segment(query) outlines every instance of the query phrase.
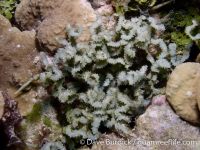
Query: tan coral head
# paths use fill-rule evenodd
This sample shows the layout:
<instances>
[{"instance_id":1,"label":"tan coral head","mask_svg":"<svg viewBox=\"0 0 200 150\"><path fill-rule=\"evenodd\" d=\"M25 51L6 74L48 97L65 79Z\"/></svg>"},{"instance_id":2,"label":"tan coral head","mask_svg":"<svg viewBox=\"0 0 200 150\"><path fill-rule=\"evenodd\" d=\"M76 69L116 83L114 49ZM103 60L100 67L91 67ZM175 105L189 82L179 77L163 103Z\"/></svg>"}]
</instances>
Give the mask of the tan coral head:
<instances>
[{"instance_id":1,"label":"tan coral head","mask_svg":"<svg viewBox=\"0 0 200 150\"><path fill-rule=\"evenodd\" d=\"M167 99L175 111L179 116L187 121L194 123L200 124L200 110L199 112L200 104L200 96L199 92L198 92L200 88L199 84L200 84L199 80L200 78L200 64L196 63L183 63L175 68L171 75L170 75L169 79L167 83L166 93Z\"/></svg>"}]
</instances>

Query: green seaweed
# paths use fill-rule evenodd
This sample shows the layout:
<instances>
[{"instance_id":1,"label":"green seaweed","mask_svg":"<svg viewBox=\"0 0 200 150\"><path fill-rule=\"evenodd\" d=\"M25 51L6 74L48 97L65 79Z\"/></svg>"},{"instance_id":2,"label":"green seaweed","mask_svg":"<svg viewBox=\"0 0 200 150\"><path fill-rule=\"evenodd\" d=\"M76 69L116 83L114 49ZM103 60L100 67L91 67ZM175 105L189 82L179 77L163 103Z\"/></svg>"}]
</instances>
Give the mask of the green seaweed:
<instances>
[{"instance_id":1,"label":"green seaweed","mask_svg":"<svg viewBox=\"0 0 200 150\"><path fill-rule=\"evenodd\" d=\"M161 7L165 7L164 6L169 4L174 1L172 0L165 0L161 2L160 1L158 4L156 0L131 0L133 1L129 0L115 0L113 3L114 6L117 13L124 14L126 14L128 12L139 12L141 14L151 11L154 11L161 8Z\"/></svg>"},{"instance_id":2,"label":"green seaweed","mask_svg":"<svg viewBox=\"0 0 200 150\"><path fill-rule=\"evenodd\" d=\"M17 0L2 0L4 1L0 1L0 14L4 16L8 19L11 19L13 16L15 9L17 5Z\"/></svg>"},{"instance_id":3,"label":"green seaweed","mask_svg":"<svg viewBox=\"0 0 200 150\"><path fill-rule=\"evenodd\" d=\"M42 103L40 102L36 102L33 107L32 111L26 116L27 121L31 122L35 122L39 121L42 116L43 111L42 110Z\"/></svg>"},{"instance_id":4,"label":"green seaweed","mask_svg":"<svg viewBox=\"0 0 200 150\"><path fill-rule=\"evenodd\" d=\"M43 121L44 125L46 125L48 127L52 127L51 121L50 118L44 117Z\"/></svg>"},{"instance_id":5,"label":"green seaweed","mask_svg":"<svg viewBox=\"0 0 200 150\"><path fill-rule=\"evenodd\" d=\"M197 42L192 40L185 32L186 27L192 25L192 20L197 20L195 21L200 22L200 16L197 8L191 6L186 9L174 10L172 11L174 12L167 13L161 12L160 14L162 19L163 18L168 15L171 17L168 17L165 21L166 30L164 34L161 37L167 42L172 42L176 43L178 51L178 52L182 52L188 49L186 47L192 44L193 43ZM191 31L191 35L193 35L193 36L199 33L200 33L200 28L199 26L197 27ZM163 15L164 14L166 15Z\"/></svg>"}]
</instances>

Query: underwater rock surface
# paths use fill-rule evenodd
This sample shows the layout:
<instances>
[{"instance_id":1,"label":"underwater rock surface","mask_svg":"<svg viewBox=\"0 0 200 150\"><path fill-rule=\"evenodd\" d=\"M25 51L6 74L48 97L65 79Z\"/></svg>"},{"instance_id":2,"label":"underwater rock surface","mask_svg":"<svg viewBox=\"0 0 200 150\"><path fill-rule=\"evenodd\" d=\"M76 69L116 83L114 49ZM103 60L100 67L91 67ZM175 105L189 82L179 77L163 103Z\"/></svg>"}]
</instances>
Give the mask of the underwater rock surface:
<instances>
[{"instance_id":1,"label":"underwater rock surface","mask_svg":"<svg viewBox=\"0 0 200 150\"><path fill-rule=\"evenodd\" d=\"M103 149L110 150L119 150L123 149L130 150L153 150L158 149L167 150L171 149L182 150L188 150L190 149L195 150L199 150L199 142L195 142L200 140L199 129L198 127L192 126L188 123L180 119L178 115L177 116L167 102L161 105L150 105L144 114L140 116L136 121L136 127L132 130L132 134L128 135L118 136L120 135L119 131L117 134L112 133L110 134L104 135L95 143L99 142L98 144L94 144L91 149L94 150L99 150ZM116 141L121 141L121 144L112 144ZM81 150L88 150L90 149L82 146ZM162 144L155 144L158 143L164 143ZM126 141L124 145L123 141Z\"/></svg>"},{"instance_id":2,"label":"underwater rock surface","mask_svg":"<svg viewBox=\"0 0 200 150\"><path fill-rule=\"evenodd\" d=\"M4 130L4 131L8 139L8 141L7 146L18 145L22 144L22 142L19 138L15 132L15 126L21 121L22 117L19 112L18 107L18 103L14 100L10 99L10 98L6 93L2 92L0 92L3 96L5 103L4 107L4 111L2 119L0 121L0 125L2 122Z\"/></svg>"},{"instance_id":3,"label":"underwater rock surface","mask_svg":"<svg viewBox=\"0 0 200 150\"><path fill-rule=\"evenodd\" d=\"M96 16L89 2L85 0L78 0L74 1L68 0L49 0L45 1L35 0L23 0L19 5L16 10L16 14L15 15L17 23L25 30L30 30L36 29L36 38L41 48L50 52L56 51L60 46L55 39L57 37L62 38L66 38L65 29L67 24L69 23L74 26L78 23L79 24L83 25L84 29L85 29L82 35L78 40L81 41L88 41L90 36L89 32L89 28L94 21L96 20Z\"/></svg>"},{"instance_id":4,"label":"underwater rock surface","mask_svg":"<svg viewBox=\"0 0 200 150\"><path fill-rule=\"evenodd\" d=\"M82 146L80 140L88 141L88 146L93 149L131 149L135 150L176 149L194 150L199 149L200 144L196 141L200 140L199 128L182 120L182 118L193 123L200 123L199 116L198 101L200 101L199 69L192 66L186 67L180 72L176 73L168 87L170 89L167 96L177 114L172 109L166 100L165 90L168 76L176 65L190 60L192 45L196 44L199 48L198 41L200 37L200 30L198 26L200 21L198 5L192 8L176 9L178 1L166 0L169 5L165 6L165 1L129 0L41 0L20 0L15 15L19 29L26 32L21 32L17 28L13 28L9 22L0 16L0 92L5 91L13 99L17 100L14 107L19 103L19 110L16 114L21 122L19 128L13 129L13 125L17 124L17 120L11 117L4 121L13 121L12 129L7 132L19 141L16 149L42 150L53 149L76 149ZM3 114L5 102L0 96L0 118ZM40 61L44 62L41 74ZM24 90L16 92L19 87ZM89 149L84 145L81 149ZM188 6L189 2L182 1ZM37 51L41 51L40 58ZM16 22L11 21L15 27ZM163 9L158 9L161 5ZM55 56L51 57L54 52Z\"/></svg>"},{"instance_id":5,"label":"underwater rock surface","mask_svg":"<svg viewBox=\"0 0 200 150\"><path fill-rule=\"evenodd\" d=\"M30 100L35 98L36 94L33 90L33 89L28 92L27 92L22 95L15 98L14 94L18 88L34 75L39 73L40 69L40 67L34 64L34 59L38 54L35 43L35 31L26 31L22 32L18 29L16 27L12 27L9 21L1 15L0 16L0 46L1 44L0 51L0 89L1 91L5 91L11 98L16 100L19 104L20 110L21 115L25 115L26 113L30 112L33 106L33 102L34 101Z\"/></svg>"}]
</instances>

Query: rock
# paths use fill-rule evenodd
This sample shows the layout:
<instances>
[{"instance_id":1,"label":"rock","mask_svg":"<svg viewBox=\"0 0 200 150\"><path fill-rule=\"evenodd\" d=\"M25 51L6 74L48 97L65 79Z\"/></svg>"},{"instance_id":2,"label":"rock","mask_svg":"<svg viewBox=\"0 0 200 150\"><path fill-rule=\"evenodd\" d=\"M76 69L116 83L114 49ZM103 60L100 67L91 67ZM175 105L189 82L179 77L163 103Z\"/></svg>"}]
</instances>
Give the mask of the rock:
<instances>
[{"instance_id":1,"label":"rock","mask_svg":"<svg viewBox=\"0 0 200 150\"><path fill-rule=\"evenodd\" d=\"M87 42L90 37L89 28L94 21L96 20L96 16L89 2L85 0L78 0L74 1L68 0L48 0L44 1L38 0L24 0L17 6L15 17L18 24L25 30L31 30L36 29L36 37L41 48L50 52L55 52L60 46L55 39L57 37L62 38L66 38L66 34L65 29L67 24L73 26L77 23L83 25L84 29L85 29L83 33L77 41L83 41Z\"/></svg>"},{"instance_id":2,"label":"rock","mask_svg":"<svg viewBox=\"0 0 200 150\"><path fill-rule=\"evenodd\" d=\"M117 19L114 15L114 10L111 4L106 4L108 5L103 5L95 11L102 16L102 21L101 25L104 31L105 30L113 30L116 25L117 21Z\"/></svg>"},{"instance_id":3,"label":"rock","mask_svg":"<svg viewBox=\"0 0 200 150\"><path fill-rule=\"evenodd\" d=\"M200 79L197 84L198 84L197 89L197 102L199 110L200 110Z\"/></svg>"},{"instance_id":4,"label":"rock","mask_svg":"<svg viewBox=\"0 0 200 150\"><path fill-rule=\"evenodd\" d=\"M159 106L165 103L166 101L166 96L164 95L157 95L153 97L151 103L153 105L159 105Z\"/></svg>"},{"instance_id":5,"label":"rock","mask_svg":"<svg viewBox=\"0 0 200 150\"><path fill-rule=\"evenodd\" d=\"M200 123L200 114L197 103L197 88L200 78L200 64L196 63L183 63L175 68L171 75L170 75L169 79L167 83L166 91L167 99L174 109L178 115L184 119L193 123Z\"/></svg>"},{"instance_id":6,"label":"rock","mask_svg":"<svg viewBox=\"0 0 200 150\"><path fill-rule=\"evenodd\" d=\"M4 107L5 103L4 98L1 91L0 92L0 119L1 119L4 112Z\"/></svg>"},{"instance_id":7,"label":"rock","mask_svg":"<svg viewBox=\"0 0 200 150\"><path fill-rule=\"evenodd\" d=\"M144 140L155 141L165 141L170 142L166 145L160 145L162 144L156 145L149 145L151 148L154 147L154 149L175 149L179 150L184 149L198 149L198 145L194 144L182 145L173 144L177 142L173 142L175 141L199 141L200 137L199 132L199 128L194 126L192 126L188 123L180 119L178 115L176 115L168 103L164 103L164 104L160 106L158 105L150 105L144 114L140 116L137 120L135 129L134 133L139 137Z\"/></svg>"},{"instance_id":8,"label":"rock","mask_svg":"<svg viewBox=\"0 0 200 150\"><path fill-rule=\"evenodd\" d=\"M36 66L33 62L35 57L39 55L35 43L35 31L26 31L22 32L18 29L14 27L12 27L9 21L1 15L0 16L0 46L1 44L0 51L0 90L6 92L12 98L10 99L14 99L18 102L21 115L25 115L32 110L32 107L34 103L33 100L36 96L36 92L33 90L31 90L25 93L18 96L14 95L18 88L30 79L30 78L39 73L40 69L40 68Z\"/></svg>"},{"instance_id":9,"label":"rock","mask_svg":"<svg viewBox=\"0 0 200 150\"><path fill-rule=\"evenodd\" d=\"M103 135L99 140L94 142L95 143L91 149L84 147L79 149L84 150L100 150L104 149L109 150L120 150L124 149L129 150L153 150L158 149L167 150L171 149L182 150L187 150L191 149L194 150L198 150L200 145L200 139L199 128L191 125L179 118L179 116L175 114L170 106L167 101L166 103L159 105L154 104L149 106L144 114L143 114L136 120L136 124L134 129L132 130L132 134L128 135L122 135L121 137L119 132L115 134L116 133L107 134ZM88 141L88 145L91 143Z\"/></svg>"},{"instance_id":10,"label":"rock","mask_svg":"<svg viewBox=\"0 0 200 150\"><path fill-rule=\"evenodd\" d=\"M52 141L57 140L59 141L63 137L62 132L62 128L59 123L57 117L57 113L55 109L50 105L50 99L47 99L37 103L38 104L43 107L39 108L39 111L41 111L41 116L37 119L30 119L30 116L27 117L22 120L21 125L21 129L18 130L18 134L22 136L19 137L27 144L26 149L30 149L30 146L28 145L35 145L34 150L39 148L45 141ZM34 112L31 112L31 115L37 115L37 112L33 109Z\"/></svg>"},{"instance_id":11,"label":"rock","mask_svg":"<svg viewBox=\"0 0 200 150\"><path fill-rule=\"evenodd\" d=\"M17 124L19 124L22 119L22 117L19 112L18 103L14 100L10 99L10 98L6 93L2 92L0 92L2 95L4 99L5 104L4 108L4 112L2 117L1 122L3 124L3 128L6 135L8 139L7 147L14 146L14 145L18 145L22 144L22 142L20 138L19 138L15 132L15 128Z\"/></svg>"},{"instance_id":12,"label":"rock","mask_svg":"<svg viewBox=\"0 0 200 150\"><path fill-rule=\"evenodd\" d=\"M111 3L111 0L97 0L93 1L89 1L94 9L101 8L99 7L104 6Z\"/></svg>"},{"instance_id":13,"label":"rock","mask_svg":"<svg viewBox=\"0 0 200 150\"><path fill-rule=\"evenodd\" d=\"M199 53L196 58L195 62L198 63L200 63L200 53Z\"/></svg>"}]
</instances>

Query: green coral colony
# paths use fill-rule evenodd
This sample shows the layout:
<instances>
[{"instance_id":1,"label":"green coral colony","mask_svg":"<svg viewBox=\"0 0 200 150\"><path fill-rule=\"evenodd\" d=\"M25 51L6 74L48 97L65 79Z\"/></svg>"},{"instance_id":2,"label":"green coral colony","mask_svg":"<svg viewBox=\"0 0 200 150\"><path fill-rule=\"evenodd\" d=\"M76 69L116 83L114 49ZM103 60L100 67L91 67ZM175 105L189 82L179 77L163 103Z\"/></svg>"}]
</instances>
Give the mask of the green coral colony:
<instances>
[{"instance_id":1,"label":"green coral colony","mask_svg":"<svg viewBox=\"0 0 200 150\"><path fill-rule=\"evenodd\" d=\"M113 130L117 130L125 133L129 133L130 129L128 125L131 116L135 115L138 111L147 104L153 95L164 93L165 89L162 82L173 68L187 59L189 55L189 51L184 51L181 55L176 53L176 44L172 43L166 44L162 38L156 38L156 32L165 30L164 24L158 24L154 18L142 16L133 18L126 20L123 15L118 15L118 22L114 30L101 30L101 18L99 15L96 22L90 28L91 37L89 43L76 43L76 39L80 36L83 31L83 27L77 24L77 28L73 28L68 24L66 28L69 40L65 40L57 38L57 41L65 47L59 48L54 57L53 64L49 63L45 53L41 51L40 55L45 66L46 70L42 73L29 80L26 84L19 89L17 93L27 86L33 80L40 79L41 83L46 87L52 85L52 93L54 97L58 98L60 102L66 104L66 117L69 124L63 130L69 137L76 138L89 138L95 140L102 134L99 131L100 125ZM156 47L156 51L152 53L151 49Z\"/></svg>"}]
</instances>

